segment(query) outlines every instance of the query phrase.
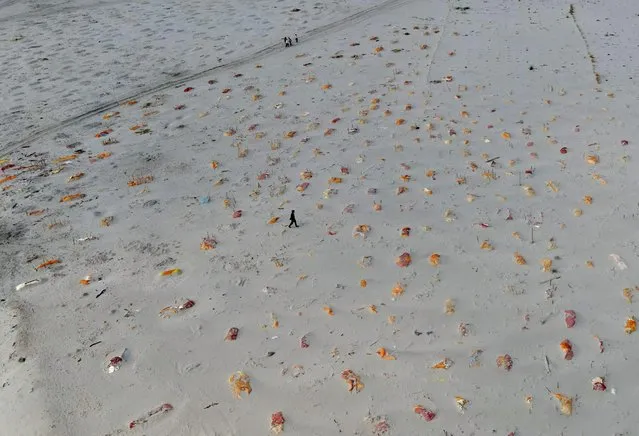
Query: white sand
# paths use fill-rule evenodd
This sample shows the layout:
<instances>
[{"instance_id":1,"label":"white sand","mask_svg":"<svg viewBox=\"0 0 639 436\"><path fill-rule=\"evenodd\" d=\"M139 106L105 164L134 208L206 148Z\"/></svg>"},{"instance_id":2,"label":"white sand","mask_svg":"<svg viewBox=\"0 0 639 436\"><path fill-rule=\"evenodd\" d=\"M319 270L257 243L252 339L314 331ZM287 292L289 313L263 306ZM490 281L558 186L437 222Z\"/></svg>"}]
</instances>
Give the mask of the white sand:
<instances>
[{"instance_id":1,"label":"white sand","mask_svg":"<svg viewBox=\"0 0 639 436\"><path fill-rule=\"evenodd\" d=\"M637 334L624 334L624 322L637 312L622 296L623 288L634 288L637 265L634 146L639 132L632 116L637 92L633 41L638 6L627 0L613 10L602 2L575 2L573 19L567 1L473 1L392 4L356 23L314 35L310 30L366 5L352 2L314 14L311 2L299 6L306 13L295 19L303 42L137 99L137 104L117 107L120 116L105 120L100 115L64 122L100 104L163 83L165 70L193 73L214 66L221 46L235 48L222 59L245 55L275 42L295 5L238 5L230 20L227 6L188 3L175 18L154 3L105 5L96 10L112 30L84 21L87 37L69 29L70 12L43 17L12 4L5 9L22 15L2 37L29 32L30 44L54 44L50 35L61 31L63 57L83 63L65 74L63 60L56 60L58 83L36 88L21 79L26 95L2 94L31 115L3 118L5 137L28 148L6 147L5 165L42 165L35 170L5 170L16 178L2 183L3 302L19 320L3 319L2 397L12 405L0 414L0 424L11 435L53 434L268 435L271 413L284 412L284 434L503 435L631 435L637 426L632 399L636 393ZM109 69L103 89L91 80L115 55L94 58L75 53L81 38L89 53L100 53L103 34L132 58ZM236 370L250 375L252 394L235 400L226 382ZM172 20L220 46L195 43L157 29L180 28ZM174 408L129 431L128 423L165 402ZM573 397L573 416L562 416L547 389ZM360 393L349 393L341 372L352 369L365 385ZM241 21L248 7L259 20L238 37L231 21ZM35 58L14 44L2 41L3 59ZM191 298L196 305L165 320L158 311ZM123 363L116 373L107 373L108 359L126 349ZM427 423L412 410L417 403L436 412L435 420ZM64 126L26 144L32 132L57 122ZM122 37L140 21L146 22L145 39ZM574 359L565 361L559 343L566 338L573 344ZM200 251L200 243L207 234L218 240L215 250ZM512 371L496 368L496 357L512 355ZM405 251L413 257L411 266L399 269L394 260ZM295 190L305 169L313 173L303 194ZM356 224L370 225L366 239L351 236ZM86 151L64 165L53 161L78 149ZM289 210L295 208L300 228L287 230ZM563 310L576 311L576 326L567 329ZM606 392L592 391L592 378L605 377ZM128 180L151 175L153 182L128 188ZM629 268L615 269L610 253L620 254ZM374 432L375 416L386 420L391 430ZM236 342L223 341L230 326L240 328ZM448 370L430 368L444 357L455 362ZM540 260L552 258L555 273L541 271ZM455 405L455 395L471 401L462 414ZM44 282L15 291L16 284L36 278ZM143 122L152 132L138 135L129 128ZM382 360L375 353L382 346L397 360ZM83 199L61 203L61 196L82 192ZM33 268L52 258L62 262L35 272ZM182 268L180 276L160 277L167 268ZM443 313L447 299L455 301L455 314ZM472 352L483 349L478 365L470 365ZM432 252L442 255L437 268L428 263ZM405 293L394 299L390 292L400 282ZM363 256L372 256L370 268L357 266ZM108 127L114 132L97 140L94 135ZM515 252L525 257L527 266L514 263ZM493 251L479 249L483 240L491 241ZM596 166L586 163L588 154L599 157ZM104 217L114 217L110 227L99 226ZM47 33L28 20L48 23ZM530 185L537 195L527 196L522 185ZM66 181L80 171L86 175L78 181ZM88 287L79 283L87 274L93 277ZM342 184L328 184L330 177L342 177ZM410 237L400 237L402 227L410 227ZM36 105L46 100L55 112ZM150 44L148 58L137 57ZM299 347L304 334L310 347ZM119 143L101 145L109 137Z\"/></svg>"},{"instance_id":2,"label":"white sand","mask_svg":"<svg viewBox=\"0 0 639 436\"><path fill-rule=\"evenodd\" d=\"M18 139L136 91L152 88L157 84L219 65L279 42L284 35L303 34L321 25L332 22L360 8L370 6L366 0L310 2L223 1L161 1L126 2L121 0L105 1L78 0L37 5L9 1L10 5L0 4L0 55L2 59L0 93L3 110L0 120L5 127L0 135L0 140L11 143Z\"/></svg>"}]
</instances>

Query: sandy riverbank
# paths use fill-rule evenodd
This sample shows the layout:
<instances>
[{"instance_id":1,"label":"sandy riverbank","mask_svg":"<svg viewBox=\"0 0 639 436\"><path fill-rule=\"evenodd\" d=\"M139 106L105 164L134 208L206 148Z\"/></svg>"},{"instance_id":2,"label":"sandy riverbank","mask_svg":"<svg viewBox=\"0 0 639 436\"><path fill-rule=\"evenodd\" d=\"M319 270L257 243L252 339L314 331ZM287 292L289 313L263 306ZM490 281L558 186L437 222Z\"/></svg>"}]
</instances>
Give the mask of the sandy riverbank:
<instances>
[{"instance_id":1,"label":"sandy riverbank","mask_svg":"<svg viewBox=\"0 0 639 436\"><path fill-rule=\"evenodd\" d=\"M3 397L13 405L0 416L10 434L129 434L240 435L269 434L271 414L282 411L285 434L476 434L632 434L632 406L636 334L624 333L624 324L636 313L626 297L633 295L637 248L633 238L638 206L632 195L636 128L630 117L636 85L609 61L628 46L610 36L606 59L598 38L602 23L590 23L597 4L576 5L572 15L564 2L469 2L462 4L441 2L399 4L348 26L302 40L300 44L137 99L54 132L27 147L2 155L3 297L8 307L29 307L29 317L4 320ZM252 392L235 399L227 380L239 370L249 376ZM564 416L547 390L572 398L572 416ZM127 430L131 422L166 402L173 408ZM349 392L342 373L351 369L364 383L360 392ZM436 414L429 423L414 411L417 404ZM300 229L287 229L290 210L295 208ZM568 361L559 344L568 338L574 355ZM109 359L123 355L118 371L108 373ZM594 377L604 377L606 391L592 390ZM184 305L190 299L196 304L184 309L160 313L164 307ZM509 371L495 362L507 354L513 362ZM576 323L569 329L564 311L575 311ZM609 254L619 254L628 268L617 267ZM411 264L400 268L397 258L408 252ZM240 329L235 341L224 340L231 327ZM43 281L15 291L16 284L35 279ZM366 236L353 232L357 225L368 225ZM162 272L176 267L181 274L162 276ZM609 12L608 21L627 22ZM432 368L443 359L448 369ZM156 58L141 63L150 70ZM80 94L85 104L95 96ZM456 396L469 402L460 408Z\"/></svg>"}]
</instances>

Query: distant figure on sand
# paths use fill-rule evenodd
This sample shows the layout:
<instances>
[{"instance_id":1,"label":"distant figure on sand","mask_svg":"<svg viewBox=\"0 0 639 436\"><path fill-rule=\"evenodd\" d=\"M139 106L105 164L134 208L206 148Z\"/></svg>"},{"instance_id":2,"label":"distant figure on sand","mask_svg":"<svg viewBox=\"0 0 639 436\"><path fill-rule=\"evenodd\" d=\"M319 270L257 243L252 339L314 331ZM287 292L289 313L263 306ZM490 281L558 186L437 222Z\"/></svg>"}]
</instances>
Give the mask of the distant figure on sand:
<instances>
[{"instance_id":1,"label":"distant figure on sand","mask_svg":"<svg viewBox=\"0 0 639 436\"><path fill-rule=\"evenodd\" d=\"M291 228L292 225L294 224L296 228L299 227L296 221L295 212L295 210L292 210L291 212L290 219L290 223L288 227Z\"/></svg>"},{"instance_id":2,"label":"distant figure on sand","mask_svg":"<svg viewBox=\"0 0 639 436\"><path fill-rule=\"evenodd\" d=\"M295 42L297 45L298 41L298 37L296 33L295 35Z\"/></svg>"},{"instance_id":3,"label":"distant figure on sand","mask_svg":"<svg viewBox=\"0 0 639 436\"><path fill-rule=\"evenodd\" d=\"M289 44L288 37L283 37L284 43L285 43L285 47L289 47L290 46Z\"/></svg>"}]
</instances>

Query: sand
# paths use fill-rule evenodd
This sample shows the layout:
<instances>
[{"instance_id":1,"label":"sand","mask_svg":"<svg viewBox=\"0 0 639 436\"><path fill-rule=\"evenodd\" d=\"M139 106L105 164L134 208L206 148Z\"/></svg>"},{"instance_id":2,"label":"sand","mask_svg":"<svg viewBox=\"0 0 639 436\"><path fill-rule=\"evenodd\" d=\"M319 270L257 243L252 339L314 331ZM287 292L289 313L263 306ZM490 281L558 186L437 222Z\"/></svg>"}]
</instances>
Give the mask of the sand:
<instances>
[{"instance_id":1,"label":"sand","mask_svg":"<svg viewBox=\"0 0 639 436\"><path fill-rule=\"evenodd\" d=\"M627 319L636 315L634 272L639 251L633 238L639 206L633 198L636 126L631 117L637 93L633 38L637 6L628 1L613 11L602 2L514 1L471 1L391 2L344 20L372 4L336 3L318 11L310 4L278 6L189 3L170 13L158 4L52 5L41 11L8 4L2 47L6 71L25 71L24 94L2 91L4 100L26 112L3 118L1 245L2 260L2 393L6 404L0 422L9 435L114 435L118 434L251 435L272 433L271 414L284 413L283 434L306 435L463 435L632 434L637 333L624 332ZM27 64L37 57L15 44L53 45L52 33L62 40L55 75ZM252 391L235 398L228 381L239 370L249 377ZM70 30L69 20L95 13L105 25L85 21L85 35ZM283 28L296 28L301 43L286 49L277 40ZM357 374L364 386L349 392L343 371ZM562 414L555 393L572 398L572 415ZM32 68L54 83L29 86ZM96 79L118 52L132 54ZM108 36L114 48L102 56L97 39ZM150 26L141 38L123 38L142 25ZM295 209L300 228L287 228L290 210ZM559 346L567 338L573 346L572 360ZM29 29L28 41L3 41ZM593 390L593 378L602 376L606 390ZM117 371L108 372L110 359L121 356ZM187 41L196 36L218 42L210 45ZM397 259L408 252L411 264L400 268ZM232 327L239 329L236 340L224 340ZM245 23L247 9L255 12L255 23ZM40 282L15 290L17 284L36 279ZM162 276L162 272L177 268L180 274ZM576 313L572 327L565 310ZM238 34L235 21L249 29ZM367 224L366 235L354 230Z\"/></svg>"},{"instance_id":2,"label":"sand","mask_svg":"<svg viewBox=\"0 0 639 436\"><path fill-rule=\"evenodd\" d=\"M314 3L303 1L288 4L259 1L225 2L160 2L156 1L126 2L121 0L96 2L77 0L41 5L23 3L1 4L0 55L4 61L0 71L4 78L1 85L3 112L0 122L6 126L0 136L3 143L12 143L29 135L49 128L75 116L98 108L108 102L117 101L134 91L143 92L167 81L178 79L224 64L272 44L278 45L284 35L305 34L321 25L331 23L369 5L365 0L338 1Z\"/></svg>"}]
</instances>

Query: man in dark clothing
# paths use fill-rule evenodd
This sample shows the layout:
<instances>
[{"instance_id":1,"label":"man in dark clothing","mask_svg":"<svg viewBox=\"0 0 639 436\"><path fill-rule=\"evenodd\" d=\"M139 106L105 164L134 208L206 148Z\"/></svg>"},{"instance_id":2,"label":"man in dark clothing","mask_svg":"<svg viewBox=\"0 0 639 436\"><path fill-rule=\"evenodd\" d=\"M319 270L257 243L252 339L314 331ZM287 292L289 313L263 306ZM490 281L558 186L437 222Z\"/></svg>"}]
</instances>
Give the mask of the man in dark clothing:
<instances>
[{"instance_id":1,"label":"man in dark clothing","mask_svg":"<svg viewBox=\"0 0 639 436\"><path fill-rule=\"evenodd\" d=\"M298 41L298 37L296 33L295 35L295 42L297 45Z\"/></svg>"},{"instance_id":2,"label":"man in dark clothing","mask_svg":"<svg viewBox=\"0 0 639 436\"><path fill-rule=\"evenodd\" d=\"M291 228L291 227L294 223L295 227L299 227L296 221L295 212L295 210L292 210L290 217L290 223L288 227Z\"/></svg>"}]
</instances>

